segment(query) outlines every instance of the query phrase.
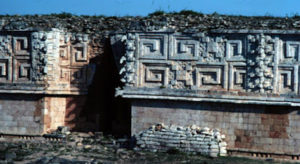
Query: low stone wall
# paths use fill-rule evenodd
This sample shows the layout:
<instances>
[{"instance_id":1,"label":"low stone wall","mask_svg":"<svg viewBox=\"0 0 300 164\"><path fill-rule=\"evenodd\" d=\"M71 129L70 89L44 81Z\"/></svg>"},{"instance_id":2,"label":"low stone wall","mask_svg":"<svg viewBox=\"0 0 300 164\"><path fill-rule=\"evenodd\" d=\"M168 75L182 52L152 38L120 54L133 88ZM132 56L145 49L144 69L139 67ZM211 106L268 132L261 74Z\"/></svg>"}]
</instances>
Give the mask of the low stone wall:
<instances>
[{"instance_id":1,"label":"low stone wall","mask_svg":"<svg viewBox=\"0 0 300 164\"><path fill-rule=\"evenodd\" d=\"M175 125L166 126L163 124L157 124L142 132L136 136L137 142L137 146L143 150L158 151L164 152L169 151L176 150L184 152L193 153L199 153L204 155L208 155L213 157L217 157L218 155L222 156L226 156L227 153L226 148L227 143L223 141L226 135L221 135L220 131L217 129L201 128L195 125L189 127L173 126Z\"/></svg>"}]
</instances>

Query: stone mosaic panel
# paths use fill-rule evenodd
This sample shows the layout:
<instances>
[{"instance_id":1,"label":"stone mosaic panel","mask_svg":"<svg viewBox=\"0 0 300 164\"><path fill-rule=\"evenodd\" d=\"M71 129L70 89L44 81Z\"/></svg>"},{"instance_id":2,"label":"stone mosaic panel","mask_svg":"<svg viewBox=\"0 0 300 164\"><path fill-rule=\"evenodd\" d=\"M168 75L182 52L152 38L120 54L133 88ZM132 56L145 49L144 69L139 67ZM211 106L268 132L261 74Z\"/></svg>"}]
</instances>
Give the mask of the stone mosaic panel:
<instances>
[{"instance_id":1,"label":"stone mosaic panel","mask_svg":"<svg viewBox=\"0 0 300 164\"><path fill-rule=\"evenodd\" d=\"M227 76L224 71L224 65L199 65L196 69L196 87L200 89L223 89L227 88L225 78L226 80L226 76Z\"/></svg>"},{"instance_id":2,"label":"stone mosaic panel","mask_svg":"<svg viewBox=\"0 0 300 164\"><path fill-rule=\"evenodd\" d=\"M241 60L245 60L245 53L243 53L242 40L228 40L226 43L226 59L229 60L235 60L239 61Z\"/></svg>"},{"instance_id":3,"label":"stone mosaic panel","mask_svg":"<svg viewBox=\"0 0 300 164\"><path fill-rule=\"evenodd\" d=\"M166 59L167 57L167 50L168 46L167 35L155 34L142 34L138 36L139 54L139 58L142 59ZM130 47L130 44L129 45Z\"/></svg>"},{"instance_id":4,"label":"stone mosaic panel","mask_svg":"<svg viewBox=\"0 0 300 164\"><path fill-rule=\"evenodd\" d=\"M0 82L5 83L20 83L18 82L26 83L30 83L34 80L32 76L33 69L31 66L32 62L31 58L31 50L29 45L30 39L31 41L30 35L32 34L24 32L24 34L20 35L21 34L16 35L10 34L12 35L2 34L0 33L0 68Z\"/></svg>"},{"instance_id":5,"label":"stone mosaic panel","mask_svg":"<svg viewBox=\"0 0 300 164\"><path fill-rule=\"evenodd\" d=\"M278 67L278 76L277 74L278 81L277 92L282 93L293 93L291 92L297 93L298 91L298 66L292 67L294 66L282 66Z\"/></svg>"},{"instance_id":6,"label":"stone mosaic panel","mask_svg":"<svg viewBox=\"0 0 300 164\"><path fill-rule=\"evenodd\" d=\"M263 31L253 30L248 32L241 30L233 31L217 31L214 33L186 33L158 32L144 33L134 32L126 34L121 40L128 47L125 47L125 55L121 55L121 76L126 87L136 88L151 88L156 91L148 94L160 95L158 89L165 88L172 92L178 89L187 91L182 97L196 97L202 94L195 94L195 91L219 91L218 93L230 95L240 93L244 93L241 95L271 95L290 96L299 94L299 84L300 48L300 43L295 33L285 33L283 34L279 31Z\"/></svg>"},{"instance_id":7,"label":"stone mosaic panel","mask_svg":"<svg viewBox=\"0 0 300 164\"><path fill-rule=\"evenodd\" d=\"M245 91L246 85L246 65L243 63L230 63L229 66L229 83L228 81L229 90Z\"/></svg>"},{"instance_id":8,"label":"stone mosaic panel","mask_svg":"<svg viewBox=\"0 0 300 164\"><path fill-rule=\"evenodd\" d=\"M300 60L300 42L294 41L287 41L286 44L286 51L284 57L284 59L289 60L295 61L299 62Z\"/></svg>"},{"instance_id":9,"label":"stone mosaic panel","mask_svg":"<svg viewBox=\"0 0 300 164\"><path fill-rule=\"evenodd\" d=\"M12 31L0 32L0 83L2 83L0 87L0 92L5 92L9 89L9 92L27 92L23 90L32 90L40 92L38 93L73 94L79 94L87 91L87 83L88 75L92 75L94 73L88 73L89 61L90 56L89 49L89 42L88 35L82 34L67 33L61 30L55 29L48 31L38 31L34 32L30 31ZM7 85L12 87L4 87Z\"/></svg>"},{"instance_id":10,"label":"stone mosaic panel","mask_svg":"<svg viewBox=\"0 0 300 164\"><path fill-rule=\"evenodd\" d=\"M142 63L144 64L141 65L140 74L141 74L140 79L140 84L138 85L143 86L147 85L150 86L167 86L168 84L168 76L169 68L164 64Z\"/></svg>"},{"instance_id":11,"label":"stone mosaic panel","mask_svg":"<svg viewBox=\"0 0 300 164\"><path fill-rule=\"evenodd\" d=\"M185 35L173 35L175 36L170 36L170 43L173 44L169 46L169 53L170 51L169 59L178 60L198 60L199 58L199 51L200 49L199 44L197 40L193 40L192 38L184 36Z\"/></svg>"}]
</instances>

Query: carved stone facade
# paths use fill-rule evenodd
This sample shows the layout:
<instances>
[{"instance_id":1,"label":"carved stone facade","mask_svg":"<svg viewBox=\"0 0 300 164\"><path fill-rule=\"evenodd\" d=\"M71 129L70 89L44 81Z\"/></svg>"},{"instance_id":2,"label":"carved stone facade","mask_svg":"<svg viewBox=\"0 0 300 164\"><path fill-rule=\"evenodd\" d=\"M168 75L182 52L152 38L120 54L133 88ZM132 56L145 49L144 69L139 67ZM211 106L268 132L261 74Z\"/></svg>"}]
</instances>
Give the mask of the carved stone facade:
<instances>
[{"instance_id":1,"label":"carved stone facade","mask_svg":"<svg viewBox=\"0 0 300 164\"><path fill-rule=\"evenodd\" d=\"M126 45L124 57L121 53L115 53L117 59L121 58L121 63L120 74L123 78L124 85L123 89L119 89L118 93L124 97L131 98L178 99L196 101L215 101L239 103L238 99L248 103L265 104L272 102L276 104L284 104L294 106L300 106L299 100L292 97L299 95L298 74L298 69L300 62L300 41L290 33L282 34L282 31L241 31L226 30L228 31L214 31L210 33L191 33L151 32L145 33L133 32L126 34L116 34L112 39L112 45L119 41ZM285 101L278 97L286 97Z\"/></svg>"},{"instance_id":2,"label":"carved stone facade","mask_svg":"<svg viewBox=\"0 0 300 164\"><path fill-rule=\"evenodd\" d=\"M18 31L0 32L0 39L1 51L0 56L0 70L1 68L0 82L6 85L1 85L1 92L26 92L25 90L35 91L35 93L66 94L72 94L87 93L87 84L91 77L88 77L88 71L92 69L88 66L89 62L89 41L87 35L66 33L56 29L51 30L53 31L44 32Z\"/></svg>"},{"instance_id":3,"label":"carved stone facade","mask_svg":"<svg viewBox=\"0 0 300 164\"><path fill-rule=\"evenodd\" d=\"M51 129L56 129L58 125L65 125L65 111L71 104L65 102L73 96L86 95L88 84L91 80L94 71L93 67L89 65L90 54L89 49L89 39L87 35L83 34L77 34L67 33L61 30L55 29L48 31L0 31L0 91L1 95L11 94L8 96L1 96L0 110L3 117L0 118L0 122L5 121L4 127L0 126L0 133L29 134L39 134ZM26 121L22 123L22 116L26 117ZM17 98L8 98L6 97L19 97ZM25 107L28 111L21 109ZM14 106L14 102L19 105ZM73 105L76 106L76 101ZM24 100L18 102L17 100Z\"/></svg>"},{"instance_id":4,"label":"carved stone facade","mask_svg":"<svg viewBox=\"0 0 300 164\"><path fill-rule=\"evenodd\" d=\"M299 159L300 131L298 127L299 123L299 113L300 99L299 86L300 46L300 31L228 30L216 30L209 33L187 33L163 32L133 32L126 34L115 34L111 39L116 60L124 58L119 68L123 70L121 75L130 75L134 81L124 81L124 85L117 89L116 95L131 99L131 129L132 135L136 135L156 122L161 122L167 125L175 125L187 126L196 124L202 127L219 128L226 136L228 154L233 154L274 158ZM131 60L132 64L128 72L126 66L128 47L122 49L120 45L130 45ZM131 35L130 39L124 37Z\"/></svg>"}]
</instances>

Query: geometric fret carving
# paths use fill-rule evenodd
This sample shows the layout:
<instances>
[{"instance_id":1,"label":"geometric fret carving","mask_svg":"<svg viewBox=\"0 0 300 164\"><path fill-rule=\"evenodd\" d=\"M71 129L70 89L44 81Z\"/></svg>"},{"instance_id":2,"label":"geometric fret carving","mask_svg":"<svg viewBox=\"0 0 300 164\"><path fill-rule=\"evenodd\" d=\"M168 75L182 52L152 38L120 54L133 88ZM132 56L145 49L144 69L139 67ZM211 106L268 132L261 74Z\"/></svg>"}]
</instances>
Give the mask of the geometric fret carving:
<instances>
[{"instance_id":1,"label":"geometric fret carving","mask_svg":"<svg viewBox=\"0 0 300 164\"><path fill-rule=\"evenodd\" d=\"M288 93L292 92L297 93L298 91L298 67L284 66L280 66L278 69L278 77L277 75L278 81L277 92L280 93Z\"/></svg>"},{"instance_id":2,"label":"geometric fret carving","mask_svg":"<svg viewBox=\"0 0 300 164\"><path fill-rule=\"evenodd\" d=\"M79 43L72 46L72 65L79 65L86 64L87 60L88 60L87 49L88 49L87 47L87 43Z\"/></svg>"},{"instance_id":3,"label":"geometric fret carving","mask_svg":"<svg viewBox=\"0 0 300 164\"><path fill-rule=\"evenodd\" d=\"M67 45L63 45L65 46L60 46L60 51L59 51L61 59L67 60L68 58Z\"/></svg>"},{"instance_id":4,"label":"geometric fret carving","mask_svg":"<svg viewBox=\"0 0 300 164\"><path fill-rule=\"evenodd\" d=\"M2 63L1 61L0 66L0 77L6 77L7 75L7 63Z\"/></svg>"},{"instance_id":5,"label":"geometric fret carving","mask_svg":"<svg viewBox=\"0 0 300 164\"><path fill-rule=\"evenodd\" d=\"M292 41L287 41L286 44L286 50L284 58L285 60L296 61L300 61L300 42Z\"/></svg>"},{"instance_id":6,"label":"geometric fret carving","mask_svg":"<svg viewBox=\"0 0 300 164\"><path fill-rule=\"evenodd\" d=\"M274 96L278 94L299 94L298 78L298 67L300 67L300 42L298 38L300 34L292 33L293 36L282 34L276 30L269 33L254 30L251 32L228 30L229 31L216 30L216 32L201 33L153 32L131 32L125 35L119 34L111 40L113 45L118 40L131 48L125 48L124 54L118 54L117 58L121 58L120 72L125 75L130 74L132 85L128 85L129 81L123 80L125 86L136 87L146 87L150 88L165 87L169 89L179 90L190 90L187 95L192 96L196 90L215 90L211 93L234 95L238 93L247 93L242 95L269 95ZM129 34L136 37L125 37ZM122 52L122 50L117 51Z\"/></svg>"},{"instance_id":7,"label":"geometric fret carving","mask_svg":"<svg viewBox=\"0 0 300 164\"><path fill-rule=\"evenodd\" d=\"M20 64L19 70L20 68L19 73L19 78L25 78L23 77L28 78L29 78L30 72L30 64L28 63L24 63Z\"/></svg>"},{"instance_id":8,"label":"geometric fret carving","mask_svg":"<svg viewBox=\"0 0 300 164\"><path fill-rule=\"evenodd\" d=\"M196 86L200 89L217 89L226 88L225 83L227 83L223 81L225 81L224 66L214 65L204 65L202 66L198 66L196 69Z\"/></svg>"},{"instance_id":9,"label":"geometric fret carving","mask_svg":"<svg viewBox=\"0 0 300 164\"><path fill-rule=\"evenodd\" d=\"M14 34L9 35L7 34L0 36L0 83L16 83L20 82L25 83L30 83L32 79L32 68L38 70L37 63L32 61L32 55L36 59L43 55L39 54L33 54L32 46L35 44L31 38L29 41L30 33L26 32L19 34L15 36ZM31 43L28 42L31 41Z\"/></svg>"},{"instance_id":10,"label":"geometric fret carving","mask_svg":"<svg viewBox=\"0 0 300 164\"><path fill-rule=\"evenodd\" d=\"M13 37L13 50L15 55L28 55L30 54L28 48L29 47L28 44L28 38L26 37Z\"/></svg>"},{"instance_id":11,"label":"geometric fret carving","mask_svg":"<svg viewBox=\"0 0 300 164\"><path fill-rule=\"evenodd\" d=\"M16 60L15 58L14 62L13 69L14 70L13 81L21 81L23 82L30 81L31 67L30 61L28 60L24 60L20 59Z\"/></svg>"},{"instance_id":12,"label":"geometric fret carving","mask_svg":"<svg viewBox=\"0 0 300 164\"><path fill-rule=\"evenodd\" d=\"M61 68L60 75L60 81L67 82L71 81L70 80L70 70L67 68Z\"/></svg>"},{"instance_id":13,"label":"geometric fret carving","mask_svg":"<svg viewBox=\"0 0 300 164\"><path fill-rule=\"evenodd\" d=\"M69 57L69 46L65 45L61 45L63 46L60 46L59 52L60 60L60 65L68 65L70 64Z\"/></svg>"},{"instance_id":14,"label":"geometric fret carving","mask_svg":"<svg viewBox=\"0 0 300 164\"><path fill-rule=\"evenodd\" d=\"M52 29L49 31L35 31L30 30L18 31L4 31L0 32L0 92L7 90L14 92L19 92L26 88L26 92L30 93L30 89L36 91L40 94L44 93L67 94L79 94L86 93L87 89L87 79L88 73L93 78L94 69L87 70L87 68L93 67L89 65L89 43L88 35L76 33L68 33L58 29Z\"/></svg>"},{"instance_id":15,"label":"geometric fret carving","mask_svg":"<svg viewBox=\"0 0 300 164\"><path fill-rule=\"evenodd\" d=\"M11 75L10 64L10 60L8 59L0 59L0 82L6 82L11 80Z\"/></svg>"},{"instance_id":16,"label":"geometric fret carving","mask_svg":"<svg viewBox=\"0 0 300 164\"><path fill-rule=\"evenodd\" d=\"M79 86L84 85L86 82L87 72L85 71L87 71L85 67L81 68L72 68L71 71L71 82L72 86L76 87Z\"/></svg>"},{"instance_id":17,"label":"geometric fret carving","mask_svg":"<svg viewBox=\"0 0 300 164\"><path fill-rule=\"evenodd\" d=\"M194 40L190 40L192 39L188 37L178 36L172 36L171 39L173 44L174 45L170 46L170 59L179 60L198 60L199 56L199 42Z\"/></svg>"},{"instance_id":18,"label":"geometric fret carving","mask_svg":"<svg viewBox=\"0 0 300 164\"><path fill-rule=\"evenodd\" d=\"M242 41L240 40L230 40L226 42L226 56L227 60L241 60L245 59L244 54L242 52Z\"/></svg>"},{"instance_id":19,"label":"geometric fret carving","mask_svg":"<svg viewBox=\"0 0 300 164\"><path fill-rule=\"evenodd\" d=\"M143 69L141 69L141 74L140 85L143 86L151 87L160 86L167 86L168 84L168 76L169 68L165 66L161 65L154 65L146 63L143 64Z\"/></svg>"},{"instance_id":20,"label":"geometric fret carving","mask_svg":"<svg viewBox=\"0 0 300 164\"><path fill-rule=\"evenodd\" d=\"M139 58L146 59L166 59L167 57L167 36L165 35L139 35L138 41L140 49L139 47L139 51L140 50L139 54Z\"/></svg>"},{"instance_id":21,"label":"geometric fret carving","mask_svg":"<svg viewBox=\"0 0 300 164\"><path fill-rule=\"evenodd\" d=\"M243 64L239 65L235 64L231 64L229 70L229 83L228 81L229 86L229 90L232 90L245 91L246 87L245 85L246 83L246 66Z\"/></svg>"}]
</instances>

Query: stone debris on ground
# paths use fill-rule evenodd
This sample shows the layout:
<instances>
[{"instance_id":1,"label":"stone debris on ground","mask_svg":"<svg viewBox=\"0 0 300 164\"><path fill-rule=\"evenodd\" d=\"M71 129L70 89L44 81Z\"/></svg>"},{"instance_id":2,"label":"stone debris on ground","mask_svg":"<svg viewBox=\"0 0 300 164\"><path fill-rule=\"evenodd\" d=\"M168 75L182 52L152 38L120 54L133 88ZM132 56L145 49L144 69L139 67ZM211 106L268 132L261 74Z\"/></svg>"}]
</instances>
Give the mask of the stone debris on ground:
<instances>
[{"instance_id":1,"label":"stone debris on ground","mask_svg":"<svg viewBox=\"0 0 300 164\"><path fill-rule=\"evenodd\" d=\"M155 152L145 151L135 146L135 140L128 137L116 138L111 135L105 135L101 132L91 132L87 133L79 132L71 132L66 128L62 127L50 133L50 136L20 137L14 136L14 137L2 135L0 138L0 164L15 163L26 163L37 164L56 163L60 164L69 163L89 163L93 164L100 163L214 163L218 162L225 163L242 163L253 163L262 162L262 161L233 157L225 157L211 158L213 152L215 157L218 153L222 154L222 148L226 148L226 142L221 142L222 136L216 131L205 128L201 129L197 126L185 127L173 126L168 129L162 124L157 124L159 125L151 127L152 135L160 133L171 133L171 129L178 131L186 136L190 135L191 136L181 140L181 142L190 143L191 150L194 148L191 143L195 143L194 147L198 144L199 147L204 146L211 154L199 153L195 153L175 151L175 149L171 149L166 152ZM201 144L197 137L191 137L194 135L204 135L205 142L209 142L206 146ZM170 145L175 146L177 141L174 139L169 141ZM154 141L146 140L153 145ZM147 130L140 134L147 134L148 130ZM137 140L137 142L141 142L143 140ZM186 133L187 129L190 133ZM218 142L218 144L214 143L212 142Z\"/></svg>"},{"instance_id":2,"label":"stone debris on ground","mask_svg":"<svg viewBox=\"0 0 300 164\"><path fill-rule=\"evenodd\" d=\"M155 152L159 151L164 152L175 150L188 153L196 153L204 155L207 155L211 157L226 156L227 154L226 148L227 144L224 140L226 135L221 135L220 130L217 129L201 128L199 126L193 125L188 127L174 126L175 125L166 126L163 124L157 124L142 132L136 136L137 144L137 149L147 150Z\"/></svg>"}]
</instances>

